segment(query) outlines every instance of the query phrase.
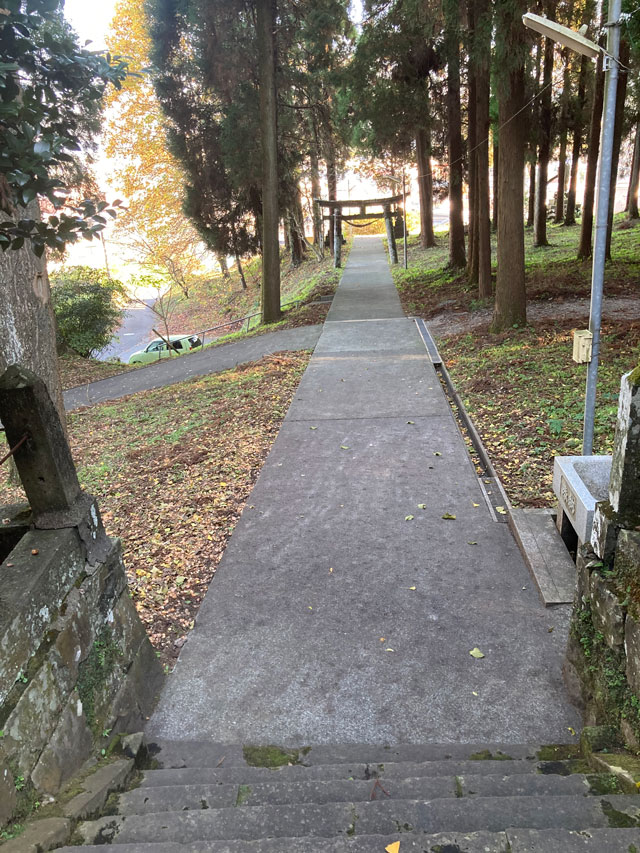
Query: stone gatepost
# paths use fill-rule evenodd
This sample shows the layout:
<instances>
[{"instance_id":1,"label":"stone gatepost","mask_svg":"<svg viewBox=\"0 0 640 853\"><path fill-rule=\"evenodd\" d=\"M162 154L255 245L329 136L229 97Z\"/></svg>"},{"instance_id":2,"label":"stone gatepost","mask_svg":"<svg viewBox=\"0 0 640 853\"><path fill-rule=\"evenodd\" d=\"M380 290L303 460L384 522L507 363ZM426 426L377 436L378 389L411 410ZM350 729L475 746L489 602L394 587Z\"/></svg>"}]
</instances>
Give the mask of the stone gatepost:
<instances>
[{"instance_id":1,"label":"stone gatepost","mask_svg":"<svg viewBox=\"0 0 640 853\"><path fill-rule=\"evenodd\" d=\"M12 365L0 378L0 416L10 448L17 448L13 457L30 504L0 508L0 754L0 826L10 819L23 793L55 795L82 766L121 733L139 731L151 712L164 675L129 594L120 543L105 534L96 500L82 491L61 421L43 383L27 369Z\"/></svg>"},{"instance_id":2,"label":"stone gatepost","mask_svg":"<svg viewBox=\"0 0 640 853\"><path fill-rule=\"evenodd\" d=\"M603 560L609 562L613 557L619 532L624 529L631 530L640 529L640 367L622 376L610 477L608 500L597 503L594 514L591 541L594 552Z\"/></svg>"},{"instance_id":3,"label":"stone gatepost","mask_svg":"<svg viewBox=\"0 0 640 853\"><path fill-rule=\"evenodd\" d=\"M590 543L582 546L577 555L578 581L564 675L570 690L583 705L587 724L615 725L621 732L622 738L628 746L640 750L640 367L622 376L615 437L607 499L596 504Z\"/></svg>"}]
</instances>

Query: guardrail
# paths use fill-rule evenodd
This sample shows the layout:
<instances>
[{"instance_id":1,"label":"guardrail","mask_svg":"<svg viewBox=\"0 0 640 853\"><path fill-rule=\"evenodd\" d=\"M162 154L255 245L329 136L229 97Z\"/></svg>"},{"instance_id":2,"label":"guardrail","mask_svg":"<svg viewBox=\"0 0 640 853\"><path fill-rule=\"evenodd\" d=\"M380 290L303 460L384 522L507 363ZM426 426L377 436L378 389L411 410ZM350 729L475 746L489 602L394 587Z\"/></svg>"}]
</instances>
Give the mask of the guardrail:
<instances>
[{"instance_id":1,"label":"guardrail","mask_svg":"<svg viewBox=\"0 0 640 853\"><path fill-rule=\"evenodd\" d=\"M246 322L245 334L250 331L251 321L253 318L261 316L261 312L254 312L254 313L226 322L202 331L203 332L196 333L202 342L203 347L205 344L207 334L232 326L240 325L239 331L243 331L243 327ZM286 306L293 305L297 307L304 301L298 298L297 300L290 300L282 304L280 308L285 308ZM213 335L214 339L221 335Z\"/></svg>"}]
</instances>

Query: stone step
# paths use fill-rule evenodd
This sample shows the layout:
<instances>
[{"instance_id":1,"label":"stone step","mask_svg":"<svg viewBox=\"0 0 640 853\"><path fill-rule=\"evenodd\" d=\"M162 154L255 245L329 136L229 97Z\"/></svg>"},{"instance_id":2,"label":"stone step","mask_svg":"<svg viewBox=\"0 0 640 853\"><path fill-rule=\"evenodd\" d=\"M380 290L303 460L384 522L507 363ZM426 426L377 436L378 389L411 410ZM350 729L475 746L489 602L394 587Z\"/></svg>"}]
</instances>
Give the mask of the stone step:
<instances>
[{"instance_id":1,"label":"stone step","mask_svg":"<svg viewBox=\"0 0 640 853\"><path fill-rule=\"evenodd\" d=\"M560 797L525 796L445 798L428 801L383 801L351 803L272 805L108 817L79 825L82 843L178 842L185 844L207 840L253 840L266 837L292 837L307 836L327 838L359 834L390 835L396 832L473 832L479 827L491 832L499 832L508 827L536 829L567 829L578 830L616 826L640 826L640 799L632 794L595 797L569 795Z\"/></svg>"},{"instance_id":2,"label":"stone step","mask_svg":"<svg viewBox=\"0 0 640 853\"><path fill-rule=\"evenodd\" d=\"M205 784L250 784L274 780L291 781L314 780L324 781L357 779L368 780L378 777L387 779L466 775L514 775L539 773L541 768L546 772L555 772L561 775L571 773L571 762L542 762L524 760L500 761L487 760L467 761L448 760L418 763L408 762L388 762L376 764L355 763L323 764L308 767L300 765L286 766L276 769L246 766L181 768L145 771L141 787L157 787L166 785Z\"/></svg>"},{"instance_id":3,"label":"stone step","mask_svg":"<svg viewBox=\"0 0 640 853\"><path fill-rule=\"evenodd\" d=\"M590 794L593 788L585 775L561 776L522 774L514 776L460 776L424 777L383 780L343 780L321 781L306 780L282 782L277 781L235 785L221 784L162 786L155 788L141 787L120 795L117 808L118 814L129 815L244 806L280 805L299 803L325 804L343 802L362 802L368 800L429 800L447 797L481 796L485 797L504 796L550 795L559 796Z\"/></svg>"},{"instance_id":4,"label":"stone step","mask_svg":"<svg viewBox=\"0 0 640 853\"><path fill-rule=\"evenodd\" d=\"M404 744L392 746L364 744L322 745L300 748L282 747L297 754L297 760L306 766L331 765L346 763L372 764L405 762L420 763L431 761L454 760L468 760L475 755L489 758L490 755L518 760L527 759L535 760L541 745L497 744L435 744ZM215 768L247 765L241 744L215 744L208 741L169 741L160 739L147 741L149 750L162 768L199 767Z\"/></svg>"},{"instance_id":5,"label":"stone step","mask_svg":"<svg viewBox=\"0 0 640 853\"><path fill-rule=\"evenodd\" d=\"M442 853L446 851L458 853L555 853L628 853L638 848L638 829L595 829L578 831L560 830L509 829L504 832L450 833L439 834L405 833L383 836L378 835L356 836L352 838L291 838L261 839L254 841L217 841L188 844L168 843L135 843L118 845L118 853L384 853L386 847L396 841L400 841L400 853ZM104 846L62 847L57 853L104 853Z\"/></svg>"},{"instance_id":6,"label":"stone step","mask_svg":"<svg viewBox=\"0 0 640 853\"><path fill-rule=\"evenodd\" d=\"M247 841L240 840L203 842L183 845L175 843L137 843L117 845L117 853L384 853L386 847L394 842L400 841L400 853L440 853L450 851L469 853L509 853L507 835L493 832L430 834L397 832L389 836L373 835L351 837L313 838L282 838ZM64 847L57 853L104 853L105 846ZM608 852L617 853L616 847L609 847Z\"/></svg>"},{"instance_id":7,"label":"stone step","mask_svg":"<svg viewBox=\"0 0 640 853\"><path fill-rule=\"evenodd\" d=\"M609 828L607 829L587 829L579 831L570 831L553 829L545 830L521 829L509 829L506 833L511 846L507 849L513 853L584 853L633 853L640 850L640 830L636 828Z\"/></svg>"}]
</instances>

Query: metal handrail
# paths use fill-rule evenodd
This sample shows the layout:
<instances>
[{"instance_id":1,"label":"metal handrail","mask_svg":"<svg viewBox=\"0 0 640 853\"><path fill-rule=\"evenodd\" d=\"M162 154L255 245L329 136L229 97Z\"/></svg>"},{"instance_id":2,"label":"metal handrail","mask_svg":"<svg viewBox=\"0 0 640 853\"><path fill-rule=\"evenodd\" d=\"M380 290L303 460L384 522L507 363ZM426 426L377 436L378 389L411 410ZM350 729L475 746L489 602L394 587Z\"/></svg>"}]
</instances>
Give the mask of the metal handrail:
<instances>
[{"instance_id":1,"label":"metal handrail","mask_svg":"<svg viewBox=\"0 0 640 853\"><path fill-rule=\"evenodd\" d=\"M254 312L254 313L232 320L204 330L200 333L196 333L201 339L203 348L204 347L206 336L208 333L239 324L243 324L246 322L247 326L245 330L247 334L250 330L250 321L257 316L261 316L261 312ZM284 308L289 305L294 305L299 306L302 302L301 298L294 300L290 300L282 304L280 308Z\"/></svg>"}]
</instances>

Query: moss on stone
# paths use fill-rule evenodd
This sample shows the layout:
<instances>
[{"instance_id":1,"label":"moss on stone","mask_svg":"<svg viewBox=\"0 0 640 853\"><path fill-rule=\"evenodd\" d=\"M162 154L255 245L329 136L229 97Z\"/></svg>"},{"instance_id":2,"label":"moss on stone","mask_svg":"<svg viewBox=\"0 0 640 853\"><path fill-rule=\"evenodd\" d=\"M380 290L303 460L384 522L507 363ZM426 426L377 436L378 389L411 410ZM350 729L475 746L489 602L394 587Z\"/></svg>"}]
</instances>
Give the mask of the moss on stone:
<instances>
[{"instance_id":1,"label":"moss on stone","mask_svg":"<svg viewBox=\"0 0 640 853\"><path fill-rule=\"evenodd\" d=\"M583 686L583 692L586 698L589 712L596 720L598 726L609 726L619 732L621 719L624 718L630 726L636 737L640 739L640 700L630 689L626 676L626 660L623 648L615 650L608 647L602 635L595 630L590 607L588 606L573 614L570 631L571 639L581 651L571 657Z\"/></svg>"},{"instance_id":2,"label":"moss on stone","mask_svg":"<svg viewBox=\"0 0 640 853\"><path fill-rule=\"evenodd\" d=\"M626 771L631 775L635 782L640 782L640 757L625 753L616 752L612 753L608 753L596 756L601 760L612 766L619 767Z\"/></svg>"},{"instance_id":3,"label":"moss on stone","mask_svg":"<svg viewBox=\"0 0 640 853\"><path fill-rule=\"evenodd\" d=\"M265 746L243 746L243 755L246 762L250 766L271 768L276 769L283 766L301 764L301 755L306 755L309 751L300 750L296 749L286 750L280 747L272 745Z\"/></svg>"},{"instance_id":4,"label":"moss on stone","mask_svg":"<svg viewBox=\"0 0 640 853\"><path fill-rule=\"evenodd\" d=\"M538 766L538 771L544 775L553 775L568 776L574 774L587 774L594 771L587 759L570 759L563 761L551 761L541 762Z\"/></svg>"},{"instance_id":5,"label":"moss on stone","mask_svg":"<svg viewBox=\"0 0 640 853\"><path fill-rule=\"evenodd\" d=\"M469 760L479 761L490 760L501 760L505 761L509 760L513 760L512 756L498 751L494 753L487 749L474 753L469 756Z\"/></svg>"},{"instance_id":6,"label":"moss on stone","mask_svg":"<svg viewBox=\"0 0 640 853\"><path fill-rule=\"evenodd\" d=\"M235 806L238 807L243 805L247 802L250 797L252 790L251 786L240 784L238 788L237 796Z\"/></svg>"},{"instance_id":7,"label":"moss on stone","mask_svg":"<svg viewBox=\"0 0 640 853\"><path fill-rule=\"evenodd\" d=\"M620 794L624 792L616 775L611 773L600 773L598 774L591 774L587 775L587 780L590 789L590 793L596 795Z\"/></svg>"},{"instance_id":8,"label":"moss on stone","mask_svg":"<svg viewBox=\"0 0 640 853\"><path fill-rule=\"evenodd\" d=\"M602 810L608 821L610 828L631 828L640 827L640 816L633 816L618 810L608 801L602 799L601 804Z\"/></svg>"},{"instance_id":9,"label":"moss on stone","mask_svg":"<svg viewBox=\"0 0 640 853\"><path fill-rule=\"evenodd\" d=\"M114 670L118 659L122 654L118 645L114 642L112 632L109 627L104 627L95 640L86 659L80 664L77 683L77 689L87 721L96 734L98 723L96 719L95 703L99 692L104 686Z\"/></svg>"},{"instance_id":10,"label":"moss on stone","mask_svg":"<svg viewBox=\"0 0 640 853\"><path fill-rule=\"evenodd\" d=\"M537 759L541 761L561 761L580 758L582 754L579 744L559 744L555 745L542 745L536 754Z\"/></svg>"}]
</instances>

